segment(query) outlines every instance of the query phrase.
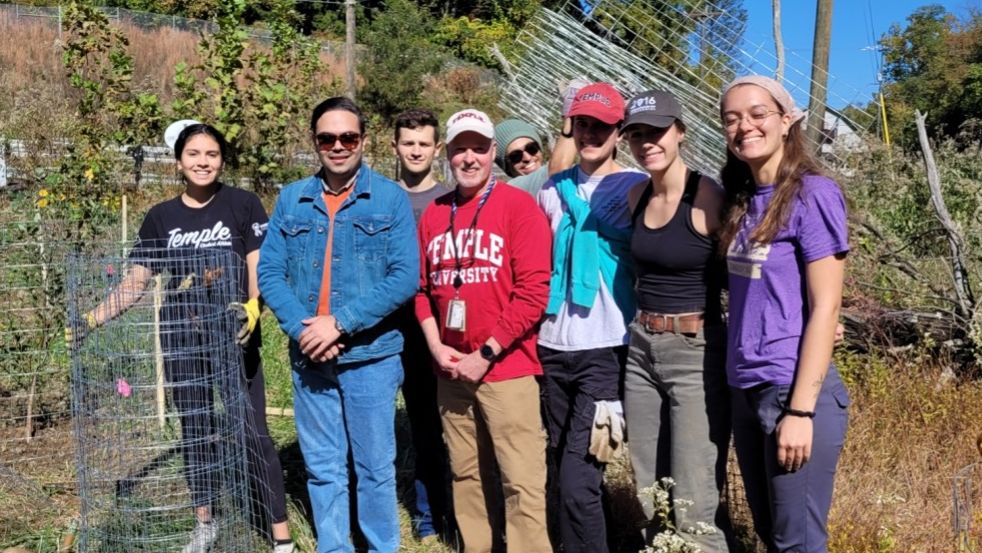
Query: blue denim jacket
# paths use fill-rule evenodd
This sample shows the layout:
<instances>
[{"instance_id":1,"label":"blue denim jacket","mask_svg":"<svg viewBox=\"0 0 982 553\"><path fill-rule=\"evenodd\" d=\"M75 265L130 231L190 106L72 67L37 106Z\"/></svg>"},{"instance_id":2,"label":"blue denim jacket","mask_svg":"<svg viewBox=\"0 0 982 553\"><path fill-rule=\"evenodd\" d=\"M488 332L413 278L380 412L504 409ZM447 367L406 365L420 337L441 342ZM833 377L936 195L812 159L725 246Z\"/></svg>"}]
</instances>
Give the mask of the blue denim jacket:
<instances>
[{"instance_id":1,"label":"blue denim jacket","mask_svg":"<svg viewBox=\"0 0 982 553\"><path fill-rule=\"evenodd\" d=\"M345 341L345 350L336 362L343 364L376 359L399 353L402 349L403 339L391 315L416 293L419 279L419 254L413 215L407 195L398 185L362 164L350 194L336 213L333 230L330 302L331 312L350 336ZM258 284L263 297L290 338L291 365L296 369L308 368L313 363L299 351L298 339L305 326L301 321L315 315L321 290L324 256L328 232L328 217L323 199L321 177L314 175L290 184L281 191L260 251Z\"/></svg>"}]
</instances>

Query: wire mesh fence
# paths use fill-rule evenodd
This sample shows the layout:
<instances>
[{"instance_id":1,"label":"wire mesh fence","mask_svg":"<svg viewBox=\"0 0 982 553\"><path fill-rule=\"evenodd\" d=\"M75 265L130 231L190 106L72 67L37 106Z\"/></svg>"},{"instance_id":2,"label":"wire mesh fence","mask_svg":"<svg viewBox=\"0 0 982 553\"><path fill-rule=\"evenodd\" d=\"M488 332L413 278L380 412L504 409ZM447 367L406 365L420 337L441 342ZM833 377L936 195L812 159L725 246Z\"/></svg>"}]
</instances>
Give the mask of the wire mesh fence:
<instances>
[{"instance_id":1,"label":"wire mesh fence","mask_svg":"<svg viewBox=\"0 0 982 553\"><path fill-rule=\"evenodd\" d=\"M63 485L72 481L71 463L72 453L68 421L70 416L67 359L58 331L64 319L64 243L51 240L50 236L60 234L54 227L34 222L0 224L0 375L0 496L25 499L23 509L0 515L0 537L4 535L5 517L24 517L32 507L42 508L45 504L30 499L43 496L47 486Z\"/></svg>"},{"instance_id":2,"label":"wire mesh fence","mask_svg":"<svg viewBox=\"0 0 982 553\"><path fill-rule=\"evenodd\" d=\"M672 92L682 104L687 139L682 152L689 166L709 175L717 175L726 158L718 106L721 86L737 75L774 69L776 59L773 53L742 38L741 19L717 5L702 2L697 10L691 2L649 2L643 3L611 1L590 2L591 8L585 15L580 2L571 1L555 11L542 9L523 29L516 39L525 53L508 69L509 75L502 88L501 106L506 112L527 120L549 136L560 119L557 84L579 76L613 84L628 98L641 91L654 88ZM845 167L849 153L864 149L865 134L873 121L854 121L839 111L827 107L821 150L826 164L831 168ZM784 83L794 96L806 98L811 78L790 67ZM830 102L847 102L842 98L830 93ZM628 154L624 156L626 163L633 163ZM692 52L701 52L695 59Z\"/></svg>"},{"instance_id":3,"label":"wire mesh fence","mask_svg":"<svg viewBox=\"0 0 982 553\"><path fill-rule=\"evenodd\" d=\"M67 291L72 349L73 436L77 447L80 508L79 551L121 552L125 551L244 552L256 550L262 543L250 529L252 485L256 464L250 462L247 421L253 417L243 383L242 353L234 337L239 324L227 305L241 299L242 261L225 249L180 250L139 247L129 254L69 254L67 265ZM137 283L149 275L152 268L159 284L147 295ZM94 329L87 321L89 316L112 317Z\"/></svg>"},{"instance_id":4,"label":"wire mesh fence","mask_svg":"<svg viewBox=\"0 0 982 553\"><path fill-rule=\"evenodd\" d=\"M973 463L962 468L953 478L953 529L956 540L956 553L975 553L982 552L982 463ZM982 453L982 441L980 441L980 453Z\"/></svg>"}]
</instances>

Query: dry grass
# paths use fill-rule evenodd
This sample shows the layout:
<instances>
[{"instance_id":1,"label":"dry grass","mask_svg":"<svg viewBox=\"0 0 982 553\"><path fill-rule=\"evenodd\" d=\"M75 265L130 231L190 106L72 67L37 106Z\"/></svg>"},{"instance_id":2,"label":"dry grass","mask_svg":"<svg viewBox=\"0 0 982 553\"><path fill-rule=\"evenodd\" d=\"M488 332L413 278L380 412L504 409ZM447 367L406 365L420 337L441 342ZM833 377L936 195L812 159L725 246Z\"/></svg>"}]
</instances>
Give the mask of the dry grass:
<instances>
[{"instance_id":1,"label":"dry grass","mask_svg":"<svg viewBox=\"0 0 982 553\"><path fill-rule=\"evenodd\" d=\"M981 462L974 442L982 430L982 382L977 374L949 381L941 377L945 362L926 352L903 358L852 357L841 354L838 363L852 395L849 433L838 473L830 526L830 550L840 552L917 551L954 551L952 527L952 478L959 469L971 463ZM976 494L982 484L975 482Z\"/></svg>"},{"instance_id":2,"label":"dry grass","mask_svg":"<svg viewBox=\"0 0 982 553\"><path fill-rule=\"evenodd\" d=\"M10 94L42 88L66 91L68 86L62 63L62 54L55 19L18 17L10 12L0 10L0 67L4 68L0 76L0 91ZM191 66L200 60L196 49L200 39L196 33L170 27L144 28L125 22L118 25L128 42L127 52L134 58L133 80L136 89L157 93L163 106L169 104L174 98L173 76L176 65L183 61ZM325 69L318 77L318 90L327 93L336 87L336 80L344 71L343 62L328 52L321 51L320 57ZM260 44L252 47L264 49Z\"/></svg>"},{"instance_id":3,"label":"dry grass","mask_svg":"<svg viewBox=\"0 0 982 553\"><path fill-rule=\"evenodd\" d=\"M56 23L54 19L16 17L8 12L0 12L0 67L4 68L0 89L16 93L20 91L41 87L63 90L67 87ZM134 58L134 70L133 79L138 88L157 92L165 102L172 100L174 67L182 60L192 63L198 59L195 49L199 39L193 33L167 28L146 30L124 23L120 28L129 41L128 51Z\"/></svg>"}]
</instances>

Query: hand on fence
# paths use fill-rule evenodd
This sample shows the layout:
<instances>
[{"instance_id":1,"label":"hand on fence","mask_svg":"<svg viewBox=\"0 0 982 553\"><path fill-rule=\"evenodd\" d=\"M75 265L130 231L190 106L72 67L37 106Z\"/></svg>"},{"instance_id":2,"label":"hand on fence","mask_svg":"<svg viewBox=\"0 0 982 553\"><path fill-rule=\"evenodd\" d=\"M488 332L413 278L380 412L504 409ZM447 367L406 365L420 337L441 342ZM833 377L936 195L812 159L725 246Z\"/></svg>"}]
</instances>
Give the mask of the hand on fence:
<instances>
[{"instance_id":1,"label":"hand on fence","mask_svg":"<svg viewBox=\"0 0 982 553\"><path fill-rule=\"evenodd\" d=\"M261 310L258 298L253 298L244 303L234 302L229 304L228 309L233 312L242 325L237 334L236 338L239 344L245 346L248 342L252 334L256 327L261 314Z\"/></svg>"},{"instance_id":2,"label":"hand on fence","mask_svg":"<svg viewBox=\"0 0 982 553\"><path fill-rule=\"evenodd\" d=\"M566 117L572 104L573 100L580 89L589 84L588 80L582 77L577 77L560 83L559 86L560 97L562 102L562 113L563 117Z\"/></svg>"},{"instance_id":3,"label":"hand on fence","mask_svg":"<svg viewBox=\"0 0 982 553\"><path fill-rule=\"evenodd\" d=\"M94 315L90 312L85 314L82 318L69 321L64 330L65 336L65 342L68 349L72 351L77 350L88 334L98 326Z\"/></svg>"}]
</instances>

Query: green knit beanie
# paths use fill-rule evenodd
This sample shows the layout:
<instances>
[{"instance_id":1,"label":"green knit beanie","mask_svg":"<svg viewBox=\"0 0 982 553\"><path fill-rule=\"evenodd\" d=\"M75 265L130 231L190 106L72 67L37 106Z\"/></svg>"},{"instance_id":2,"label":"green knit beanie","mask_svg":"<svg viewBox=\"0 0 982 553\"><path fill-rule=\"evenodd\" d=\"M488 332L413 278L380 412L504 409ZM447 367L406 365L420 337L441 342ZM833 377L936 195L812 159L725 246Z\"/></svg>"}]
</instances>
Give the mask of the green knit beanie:
<instances>
[{"instance_id":1,"label":"green knit beanie","mask_svg":"<svg viewBox=\"0 0 982 553\"><path fill-rule=\"evenodd\" d=\"M538 133L534 127L527 122L517 119L507 119L495 126L496 154L495 162L502 170L506 169L505 154L507 146L516 139L525 137L536 141L541 148L542 142Z\"/></svg>"}]
</instances>

